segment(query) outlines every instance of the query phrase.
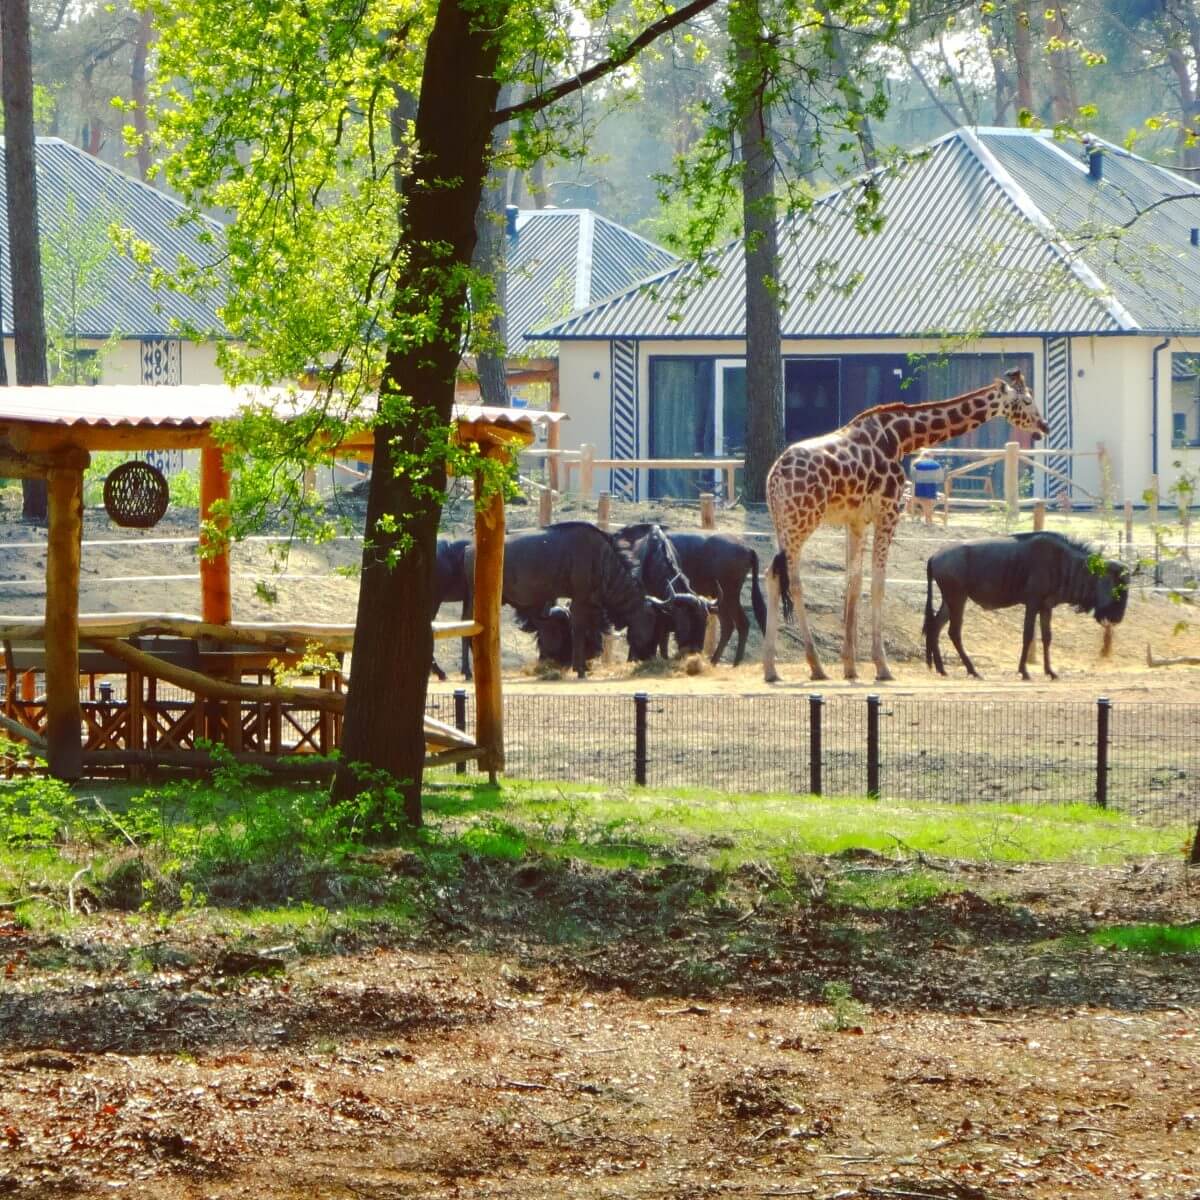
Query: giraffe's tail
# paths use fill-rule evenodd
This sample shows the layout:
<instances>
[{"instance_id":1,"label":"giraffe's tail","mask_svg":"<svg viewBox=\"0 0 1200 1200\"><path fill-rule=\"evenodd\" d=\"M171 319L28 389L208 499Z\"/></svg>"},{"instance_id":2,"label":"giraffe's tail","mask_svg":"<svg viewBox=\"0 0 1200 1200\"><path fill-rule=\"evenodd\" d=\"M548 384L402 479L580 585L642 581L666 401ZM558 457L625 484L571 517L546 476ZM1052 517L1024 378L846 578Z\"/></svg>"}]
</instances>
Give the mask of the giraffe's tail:
<instances>
[{"instance_id":1,"label":"giraffe's tail","mask_svg":"<svg viewBox=\"0 0 1200 1200\"><path fill-rule=\"evenodd\" d=\"M785 552L781 549L773 560L770 569L778 581L782 613L785 621L791 622L794 612L794 606L791 594L787 561Z\"/></svg>"}]
</instances>

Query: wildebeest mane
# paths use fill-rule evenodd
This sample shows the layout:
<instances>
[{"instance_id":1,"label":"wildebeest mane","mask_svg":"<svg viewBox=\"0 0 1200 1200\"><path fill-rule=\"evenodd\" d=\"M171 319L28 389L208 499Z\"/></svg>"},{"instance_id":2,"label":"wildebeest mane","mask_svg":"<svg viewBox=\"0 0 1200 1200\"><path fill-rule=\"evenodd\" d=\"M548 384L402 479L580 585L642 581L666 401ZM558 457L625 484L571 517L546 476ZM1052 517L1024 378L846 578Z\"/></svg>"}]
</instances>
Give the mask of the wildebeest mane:
<instances>
[{"instance_id":1,"label":"wildebeest mane","mask_svg":"<svg viewBox=\"0 0 1200 1200\"><path fill-rule=\"evenodd\" d=\"M635 566L628 548L623 546L612 535L585 521L558 522L553 528L585 531L584 535L602 539L608 550L602 548L599 558L599 576L595 598L596 602L613 617L618 625L625 626L644 601L644 594L635 577Z\"/></svg>"}]
</instances>

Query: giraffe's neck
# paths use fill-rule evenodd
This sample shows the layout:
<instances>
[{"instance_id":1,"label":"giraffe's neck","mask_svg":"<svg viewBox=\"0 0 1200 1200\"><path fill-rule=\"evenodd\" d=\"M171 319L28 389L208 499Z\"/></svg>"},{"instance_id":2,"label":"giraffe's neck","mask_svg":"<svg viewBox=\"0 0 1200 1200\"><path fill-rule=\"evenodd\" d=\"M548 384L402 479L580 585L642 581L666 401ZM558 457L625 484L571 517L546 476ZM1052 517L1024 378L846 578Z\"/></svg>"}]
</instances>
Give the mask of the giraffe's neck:
<instances>
[{"instance_id":1,"label":"giraffe's neck","mask_svg":"<svg viewBox=\"0 0 1200 1200\"><path fill-rule=\"evenodd\" d=\"M898 446L896 458L911 454L922 448L934 446L974 429L1001 413L1002 395L1000 388L993 386L933 404L924 404L907 409L880 414L882 423L894 436Z\"/></svg>"}]
</instances>

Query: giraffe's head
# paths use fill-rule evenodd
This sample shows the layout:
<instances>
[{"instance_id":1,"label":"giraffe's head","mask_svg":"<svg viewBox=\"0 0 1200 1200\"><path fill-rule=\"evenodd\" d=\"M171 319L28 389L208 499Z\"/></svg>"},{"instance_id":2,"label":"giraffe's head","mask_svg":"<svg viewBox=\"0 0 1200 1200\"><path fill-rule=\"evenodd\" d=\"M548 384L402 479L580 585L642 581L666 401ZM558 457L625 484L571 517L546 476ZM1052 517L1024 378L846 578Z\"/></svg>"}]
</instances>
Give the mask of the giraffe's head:
<instances>
[{"instance_id":1,"label":"giraffe's head","mask_svg":"<svg viewBox=\"0 0 1200 1200\"><path fill-rule=\"evenodd\" d=\"M1036 405L1032 391L1026 383L1020 370L1015 368L1006 373L1001 383L1002 391L1000 415L1004 417L1015 427L1031 433L1034 440L1050 432L1048 424L1042 417Z\"/></svg>"}]
</instances>

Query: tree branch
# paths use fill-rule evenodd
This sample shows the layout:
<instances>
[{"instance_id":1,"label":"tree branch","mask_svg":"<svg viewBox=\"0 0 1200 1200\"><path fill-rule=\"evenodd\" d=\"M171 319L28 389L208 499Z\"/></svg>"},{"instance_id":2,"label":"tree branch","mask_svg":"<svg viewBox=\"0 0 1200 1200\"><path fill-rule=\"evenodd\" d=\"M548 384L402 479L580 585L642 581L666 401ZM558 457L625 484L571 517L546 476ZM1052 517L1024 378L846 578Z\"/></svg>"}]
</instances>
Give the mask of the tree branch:
<instances>
[{"instance_id":1,"label":"tree branch","mask_svg":"<svg viewBox=\"0 0 1200 1200\"><path fill-rule=\"evenodd\" d=\"M645 28L640 34L615 54L594 64L589 68L541 93L497 110L492 117L493 125L500 125L516 117L541 111L567 96L579 91L594 81L611 73L628 62L658 38L712 6L717 0L693 0L687 4Z\"/></svg>"}]
</instances>

